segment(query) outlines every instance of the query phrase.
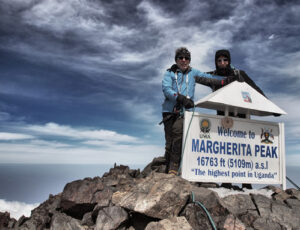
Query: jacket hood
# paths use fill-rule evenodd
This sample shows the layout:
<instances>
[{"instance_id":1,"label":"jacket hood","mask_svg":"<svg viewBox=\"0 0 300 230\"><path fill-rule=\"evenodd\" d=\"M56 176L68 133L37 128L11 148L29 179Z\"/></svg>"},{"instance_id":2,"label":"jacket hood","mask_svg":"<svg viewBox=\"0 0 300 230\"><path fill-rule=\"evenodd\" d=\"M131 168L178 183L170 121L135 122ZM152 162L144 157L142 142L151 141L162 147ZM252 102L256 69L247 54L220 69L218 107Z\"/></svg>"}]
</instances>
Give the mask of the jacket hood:
<instances>
[{"instance_id":1,"label":"jacket hood","mask_svg":"<svg viewBox=\"0 0 300 230\"><path fill-rule=\"evenodd\" d=\"M217 60L220 56L224 56L228 58L229 62L229 66L231 63L231 59L230 52L227 50L224 49L216 51L215 58L215 62L216 68L217 70Z\"/></svg>"},{"instance_id":2,"label":"jacket hood","mask_svg":"<svg viewBox=\"0 0 300 230\"><path fill-rule=\"evenodd\" d=\"M217 50L215 55L215 59L216 73L219 75L224 76L228 76L233 74L233 71L230 64L231 64L231 58L229 50L221 49L223 50ZM221 56L223 56L228 58L228 62L229 62L228 66L225 68L218 68L217 63L217 59Z\"/></svg>"}]
</instances>

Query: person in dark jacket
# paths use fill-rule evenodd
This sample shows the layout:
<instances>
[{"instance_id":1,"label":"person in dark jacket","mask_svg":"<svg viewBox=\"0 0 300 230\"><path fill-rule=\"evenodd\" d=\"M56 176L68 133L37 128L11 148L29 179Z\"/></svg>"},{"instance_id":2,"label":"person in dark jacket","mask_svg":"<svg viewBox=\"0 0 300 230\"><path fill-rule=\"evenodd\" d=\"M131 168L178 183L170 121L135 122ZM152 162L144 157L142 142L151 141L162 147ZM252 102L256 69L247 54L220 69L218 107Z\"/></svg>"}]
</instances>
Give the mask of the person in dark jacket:
<instances>
[{"instance_id":1,"label":"person in dark jacket","mask_svg":"<svg viewBox=\"0 0 300 230\"><path fill-rule=\"evenodd\" d=\"M230 83L234 81L246 82L248 84L257 91L264 96L266 95L263 92L255 83L246 73L245 71L233 68L231 64L231 56L229 51L224 49L216 51L215 58L215 62L216 70L207 73L226 77L226 84ZM201 80L206 80L206 85L208 85L214 91L218 90L219 89L225 85L223 85L219 84L218 82L214 82L212 81L208 82L206 78ZM229 183L224 183L220 186L231 188L233 186ZM251 184L242 184L242 187L245 188L251 189L252 188ZM246 118L246 114L237 114L237 117L244 118ZM219 115L224 115L224 111L217 111L218 116ZM229 116L234 116L234 114L229 112Z\"/></svg>"},{"instance_id":2,"label":"person in dark jacket","mask_svg":"<svg viewBox=\"0 0 300 230\"><path fill-rule=\"evenodd\" d=\"M231 64L231 56L229 51L224 49L216 51L215 58L215 64L216 68L214 71L208 72L207 73L214 75L222 76L226 78L221 82L217 80L200 77L196 77L196 83L199 83L208 86L214 91L215 91L230 83L234 81L245 82L261 94L266 97L264 93L246 73L245 71L234 68ZM246 118L246 114L237 114L237 117L242 118ZM217 111L217 115L225 115L224 111ZM229 112L229 116L234 116L234 114Z\"/></svg>"}]
</instances>

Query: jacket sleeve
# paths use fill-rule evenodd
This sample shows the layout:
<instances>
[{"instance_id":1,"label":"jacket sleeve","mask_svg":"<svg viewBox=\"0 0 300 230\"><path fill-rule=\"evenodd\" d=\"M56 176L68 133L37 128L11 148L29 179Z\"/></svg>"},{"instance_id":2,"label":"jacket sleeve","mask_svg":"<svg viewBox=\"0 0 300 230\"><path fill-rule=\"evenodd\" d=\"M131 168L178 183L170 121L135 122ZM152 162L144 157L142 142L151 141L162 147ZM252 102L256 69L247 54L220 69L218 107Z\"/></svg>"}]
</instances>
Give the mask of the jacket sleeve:
<instances>
[{"instance_id":1,"label":"jacket sleeve","mask_svg":"<svg viewBox=\"0 0 300 230\"><path fill-rule=\"evenodd\" d=\"M172 86L173 85L173 81L171 75L172 77L172 72L168 71L167 70L162 81L162 90L164 94L165 97L170 100L175 102L178 94L177 91L174 90Z\"/></svg>"},{"instance_id":2,"label":"jacket sleeve","mask_svg":"<svg viewBox=\"0 0 300 230\"><path fill-rule=\"evenodd\" d=\"M195 76L195 82L199 84L205 85L211 87L211 88L220 87L224 86L225 82L224 80L220 80L212 78L203 77L197 76Z\"/></svg>"},{"instance_id":3,"label":"jacket sleeve","mask_svg":"<svg viewBox=\"0 0 300 230\"><path fill-rule=\"evenodd\" d=\"M213 75L209 73L204 73L200 71L199 70L196 77L195 75L195 81L196 83L208 86L212 88L220 87L224 86L225 82L224 80L226 79L225 77L217 76L218 75Z\"/></svg>"},{"instance_id":4,"label":"jacket sleeve","mask_svg":"<svg viewBox=\"0 0 300 230\"><path fill-rule=\"evenodd\" d=\"M247 84L248 84L256 90L261 94L266 97L262 90L258 87L255 83L244 71L240 70L240 73L244 79Z\"/></svg>"}]
</instances>

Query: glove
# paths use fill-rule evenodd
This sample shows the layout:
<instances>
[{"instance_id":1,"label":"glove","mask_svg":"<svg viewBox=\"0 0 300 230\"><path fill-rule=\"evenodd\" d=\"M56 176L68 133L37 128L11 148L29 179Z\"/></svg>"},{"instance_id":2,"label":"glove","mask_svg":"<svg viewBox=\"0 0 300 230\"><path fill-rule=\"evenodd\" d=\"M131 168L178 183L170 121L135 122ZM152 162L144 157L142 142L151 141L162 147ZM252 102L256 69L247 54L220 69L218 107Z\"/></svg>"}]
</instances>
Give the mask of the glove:
<instances>
[{"instance_id":1,"label":"glove","mask_svg":"<svg viewBox=\"0 0 300 230\"><path fill-rule=\"evenodd\" d=\"M186 97L180 94L179 93L176 99L176 101L182 105L187 109L193 108L194 107L194 103L193 100L189 99Z\"/></svg>"}]
</instances>

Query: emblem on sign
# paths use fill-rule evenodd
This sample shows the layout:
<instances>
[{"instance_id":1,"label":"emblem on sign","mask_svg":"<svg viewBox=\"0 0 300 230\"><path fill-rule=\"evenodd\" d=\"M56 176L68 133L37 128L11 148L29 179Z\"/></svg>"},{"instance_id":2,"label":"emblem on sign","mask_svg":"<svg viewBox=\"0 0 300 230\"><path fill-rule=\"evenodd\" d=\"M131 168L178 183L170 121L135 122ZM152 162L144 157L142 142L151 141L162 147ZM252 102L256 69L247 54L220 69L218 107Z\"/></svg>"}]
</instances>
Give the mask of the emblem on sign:
<instances>
[{"instance_id":1,"label":"emblem on sign","mask_svg":"<svg viewBox=\"0 0 300 230\"><path fill-rule=\"evenodd\" d=\"M242 95L244 102L252 103L252 100L249 92L243 92L242 90Z\"/></svg>"},{"instance_id":2,"label":"emblem on sign","mask_svg":"<svg viewBox=\"0 0 300 230\"><path fill-rule=\"evenodd\" d=\"M232 128L233 124L233 119L229 117L225 117L221 119L221 124L223 128L227 129L228 128Z\"/></svg>"},{"instance_id":3,"label":"emblem on sign","mask_svg":"<svg viewBox=\"0 0 300 230\"><path fill-rule=\"evenodd\" d=\"M271 130L267 129L262 129L261 138L261 143L269 144L273 144L273 141L269 139L273 139L274 141L274 137L272 133L272 128Z\"/></svg>"},{"instance_id":4,"label":"emblem on sign","mask_svg":"<svg viewBox=\"0 0 300 230\"><path fill-rule=\"evenodd\" d=\"M202 119L200 122L200 129L202 133L201 135L200 133L200 138L210 138L210 134L209 134L211 126L211 124L209 120L207 119Z\"/></svg>"}]
</instances>

